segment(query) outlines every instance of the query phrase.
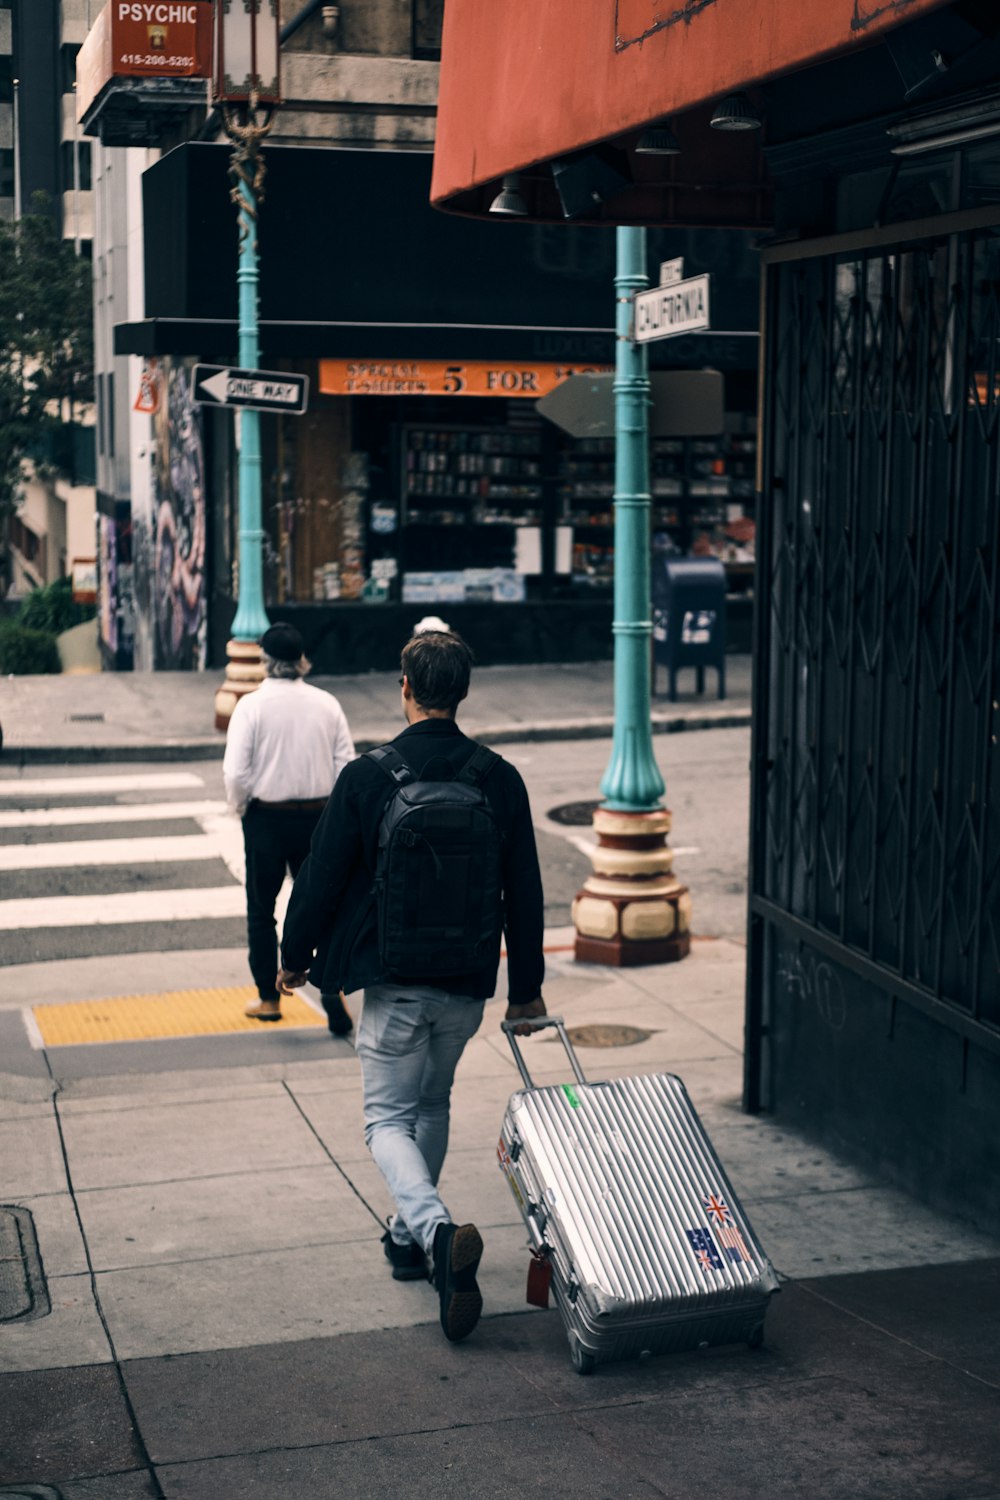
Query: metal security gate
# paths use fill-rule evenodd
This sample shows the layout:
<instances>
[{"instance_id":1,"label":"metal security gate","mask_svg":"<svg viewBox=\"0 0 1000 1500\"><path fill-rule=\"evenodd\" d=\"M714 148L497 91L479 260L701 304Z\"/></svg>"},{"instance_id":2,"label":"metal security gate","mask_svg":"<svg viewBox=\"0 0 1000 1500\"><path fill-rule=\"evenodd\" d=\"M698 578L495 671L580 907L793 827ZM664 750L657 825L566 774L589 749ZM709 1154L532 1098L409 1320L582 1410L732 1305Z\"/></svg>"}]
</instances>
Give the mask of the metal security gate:
<instances>
[{"instance_id":1,"label":"metal security gate","mask_svg":"<svg viewBox=\"0 0 1000 1500\"><path fill-rule=\"evenodd\" d=\"M868 235L773 251L766 267L765 393L759 520L746 1106L793 1110L843 1140L900 1160L879 1115L900 1115L900 1090L955 1089L960 1096L1000 1082L1000 548L1000 227L983 226L984 211ZM1000 1096L991 1119L1000 1136Z\"/></svg>"}]
</instances>

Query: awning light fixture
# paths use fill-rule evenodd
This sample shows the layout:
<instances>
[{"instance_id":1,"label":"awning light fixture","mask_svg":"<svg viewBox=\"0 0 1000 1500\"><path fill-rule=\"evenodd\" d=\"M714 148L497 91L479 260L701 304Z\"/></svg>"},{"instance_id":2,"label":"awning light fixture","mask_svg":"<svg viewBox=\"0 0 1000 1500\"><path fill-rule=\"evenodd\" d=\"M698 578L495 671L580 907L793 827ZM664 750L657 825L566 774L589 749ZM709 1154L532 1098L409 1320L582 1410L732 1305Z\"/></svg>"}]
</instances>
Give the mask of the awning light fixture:
<instances>
[{"instance_id":1,"label":"awning light fixture","mask_svg":"<svg viewBox=\"0 0 1000 1500\"><path fill-rule=\"evenodd\" d=\"M528 209L520 188L520 173L515 173L504 174L502 188L488 210L492 214L506 216L527 216Z\"/></svg>"},{"instance_id":2,"label":"awning light fixture","mask_svg":"<svg viewBox=\"0 0 1000 1500\"><path fill-rule=\"evenodd\" d=\"M673 131L669 126L663 124L649 126L643 130L635 146L636 155L667 156L680 154L681 148Z\"/></svg>"},{"instance_id":3,"label":"awning light fixture","mask_svg":"<svg viewBox=\"0 0 1000 1500\"><path fill-rule=\"evenodd\" d=\"M724 98L717 106L711 118L710 124L712 128L723 131L736 132L760 129L764 121L745 93L739 91Z\"/></svg>"}]
</instances>

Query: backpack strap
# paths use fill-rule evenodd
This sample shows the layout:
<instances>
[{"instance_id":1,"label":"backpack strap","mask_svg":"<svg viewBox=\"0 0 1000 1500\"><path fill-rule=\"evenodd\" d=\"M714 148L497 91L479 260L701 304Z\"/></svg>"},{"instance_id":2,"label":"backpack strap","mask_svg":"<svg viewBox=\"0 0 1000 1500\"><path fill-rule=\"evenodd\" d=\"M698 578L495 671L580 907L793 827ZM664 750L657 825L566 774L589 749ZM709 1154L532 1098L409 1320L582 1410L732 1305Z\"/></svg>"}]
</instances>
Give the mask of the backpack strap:
<instances>
[{"instance_id":1,"label":"backpack strap","mask_svg":"<svg viewBox=\"0 0 1000 1500\"><path fill-rule=\"evenodd\" d=\"M364 757L373 762L395 786L402 786L415 779L412 770L394 748L389 744L364 753Z\"/></svg>"},{"instance_id":2,"label":"backpack strap","mask_svg":"<svg viewBox=\"0 0 1000 1500\"><path fill-rule=\"evenodd\" d=\"M484 745L477 745L475 750L455 779L473 786L481 786L486 777L502 757Z\"/></svg>"}]
</instances>

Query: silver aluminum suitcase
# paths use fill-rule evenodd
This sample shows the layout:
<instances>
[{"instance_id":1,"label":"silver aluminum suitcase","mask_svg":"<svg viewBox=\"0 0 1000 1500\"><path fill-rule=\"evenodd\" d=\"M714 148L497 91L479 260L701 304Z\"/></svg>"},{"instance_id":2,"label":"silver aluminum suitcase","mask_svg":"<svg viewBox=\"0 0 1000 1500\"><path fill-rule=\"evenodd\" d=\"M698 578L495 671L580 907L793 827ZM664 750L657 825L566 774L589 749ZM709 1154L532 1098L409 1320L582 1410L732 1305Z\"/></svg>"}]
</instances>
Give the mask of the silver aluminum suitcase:
<instances>
[{"instance_id":1,"label":"silver aluminum suitcase","mask_svg":"<svg viewBox=\"0 0 1000 1500\"><path fill-rule=\"evenodd\" d=\"M528 1229L534 1256L551 1267L551 1288L565 1326L575 1367L586 1374L602 1363L653 1353L743 1341L755 1348L762 1340L766 1308L779 1283L751 1228L680 1079L667 1073L587 1083L560 1017L548 1017L531 1023L533 1031L555 1026L567 1053L576 1083L538 1087L533 1084L511 1024L504 1023L525 1087L511 1097L504 1118L497 1155Z\"/></svg>"}]
</instances>

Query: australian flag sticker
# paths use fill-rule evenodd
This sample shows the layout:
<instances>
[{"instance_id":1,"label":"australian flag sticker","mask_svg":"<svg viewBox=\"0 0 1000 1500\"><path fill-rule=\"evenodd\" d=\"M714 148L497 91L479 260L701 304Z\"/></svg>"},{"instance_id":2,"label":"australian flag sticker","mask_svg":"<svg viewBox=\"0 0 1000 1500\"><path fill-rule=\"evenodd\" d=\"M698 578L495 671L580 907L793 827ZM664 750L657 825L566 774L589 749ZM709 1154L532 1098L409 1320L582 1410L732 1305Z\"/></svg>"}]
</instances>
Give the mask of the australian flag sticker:
<instances>
[{"instance_id":1,"label":"australian flag sticker","mask_svg":"<svg viewBox=\"0 0 1000 1500\"><path fill-rule=\"evenodd\" d=\"M684 1230L691 1243L695 1257L704 1271L723 1269L723 1263L717 1247L707 1227L697 1227L692 1229Z\"/></svg>"}]
</instances>

